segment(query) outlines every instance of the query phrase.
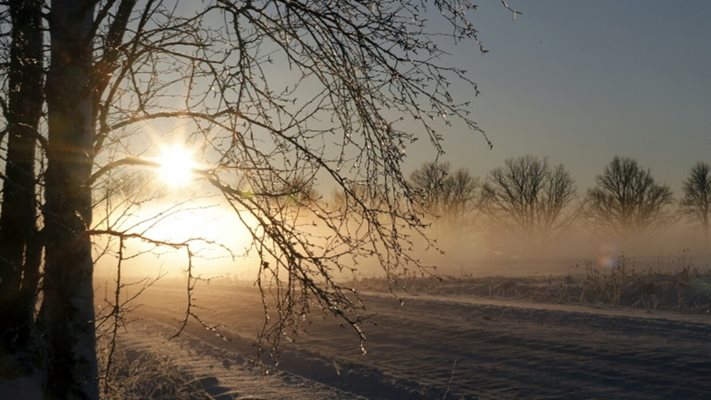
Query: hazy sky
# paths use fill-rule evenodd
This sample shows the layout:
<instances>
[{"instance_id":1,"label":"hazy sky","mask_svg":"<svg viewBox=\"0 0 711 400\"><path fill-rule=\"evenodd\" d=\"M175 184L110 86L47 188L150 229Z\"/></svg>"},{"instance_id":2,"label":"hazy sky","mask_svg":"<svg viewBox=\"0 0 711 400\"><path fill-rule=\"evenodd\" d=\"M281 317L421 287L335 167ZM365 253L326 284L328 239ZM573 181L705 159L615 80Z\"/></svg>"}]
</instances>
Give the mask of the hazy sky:
<instances>
[{"instance_id":1,"label":"hazy sky","mask_svg":"<svg viewBox=\"0 0 711 400\"><path fill-rule=\"evenodd\" d=\"M584 1L542 0L527 2L510 0L510 4L524 13L514 21L499 1L483 1L475 18L485 45L492 52L481 56L472 45L456 47L454 61L469 70L472 78L479 83L482 93L474 103L473 114L494 141L494 149L490 151L480 136L465 134L463 127L448 135L446 158L456 167L466 167L481 176L507 158L528 153L549 157L552 162L566 164L582 189L591 185L595 176L615 154L634 157L676 191L690 168L697 161L711 161L711 1L630 1L608 0ZM409 170L419 165L428 153L417 147L408 164ZM471 96L461 91L460 96Z\"/></svg>"}]
</instances>

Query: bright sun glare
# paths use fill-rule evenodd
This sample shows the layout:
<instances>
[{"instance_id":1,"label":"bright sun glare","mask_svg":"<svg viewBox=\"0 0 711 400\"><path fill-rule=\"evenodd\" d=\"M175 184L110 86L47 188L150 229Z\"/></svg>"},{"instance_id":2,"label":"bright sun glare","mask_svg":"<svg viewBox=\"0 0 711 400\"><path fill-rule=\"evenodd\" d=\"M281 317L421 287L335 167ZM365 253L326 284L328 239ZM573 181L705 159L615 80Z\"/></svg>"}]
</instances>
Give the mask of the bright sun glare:
<instances>
[{"instance_id":1,"label":"bright sun glare","mask_svg":"<svg viewBox=\"0 0 711 400\"><path fill-rule=\"evenodd\" d=\"M193 177L193 170L196 166L195 162L193 158L192 152L184 147L178 145L175 145L164 148L158 160L159 166L159 175L162 181L172 187L182 187L188 184Z\"/></svg>"}]
</instances>

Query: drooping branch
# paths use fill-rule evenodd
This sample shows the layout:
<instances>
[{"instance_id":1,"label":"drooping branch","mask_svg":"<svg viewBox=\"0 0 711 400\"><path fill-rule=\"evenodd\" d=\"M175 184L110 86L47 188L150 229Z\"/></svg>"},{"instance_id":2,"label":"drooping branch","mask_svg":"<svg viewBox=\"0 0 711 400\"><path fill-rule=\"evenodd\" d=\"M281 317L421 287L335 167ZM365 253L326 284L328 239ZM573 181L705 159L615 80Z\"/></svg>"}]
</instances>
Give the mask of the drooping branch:
<instances>
[{"instance_id":1,"label":"drooping branch","mask_svg":"<svg viewBox=\"0 0 711 400\"><path fill-rule=\"evenodd\" d=\"M259 279L264 290L274 287L275 318L264 328L262 337L278 340L280 332L298 322L290 319L314 302L359 330L359 303L337 279L364 259L378 260L389 277L405 272L422 271L420 263L411 253L414 235L422 235L424 226L412 191L402 171L409 144L422 137L430 141L435 151L441 151L444 130L455 120L483 134L470 115L469 102L457 100L451 85L465 83L477 94L478 88L463 70L448 65L442 39L471 40L485 53L471 16L475 6L457 1L419 2L391 0L364 5L360 2L251 1L243 2L221 0L194 13L183 13L169 2L154 1L133 12L120 45L119 59L100 100L95 169L87 184L104 185L121 166L156 168L158 163L133 157L150 152L150 146L171 136L159 127L178 120L184 134L181 139L200 150L201 163L212 167L194 171L234 209L236 218L257 221L249 230L260 260ZM299 187L316 187L335 185L344 196L343 207L335 209L319 201L300 196ZM439 31L426 20L436 13L450 26ZM156 131L155 140L132 140L148 130ZM274 65L290 72L274 80ZM126 151L101 154L108 145ZM108 43L109 28L102 29L103 43Z\"/></svg>"}]
</instances>

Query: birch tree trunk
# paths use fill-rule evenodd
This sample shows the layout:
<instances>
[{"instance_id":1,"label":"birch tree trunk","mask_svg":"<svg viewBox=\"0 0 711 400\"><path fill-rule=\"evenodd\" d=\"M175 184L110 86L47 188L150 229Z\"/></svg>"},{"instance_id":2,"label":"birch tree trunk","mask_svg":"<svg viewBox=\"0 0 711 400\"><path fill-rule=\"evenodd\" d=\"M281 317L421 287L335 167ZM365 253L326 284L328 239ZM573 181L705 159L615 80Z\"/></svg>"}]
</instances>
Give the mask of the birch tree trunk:
<instances>
[{"instance_id":1,"label":"birch tree trunk","mask_svg":"<svg viewBox=\"0 0 711 400\"><path fill-rule=\"evenodd\" d=\"M93 119L93 100L91 84L92 52L92 29L95 1L54 0L50 16L51 61L47 77L46 93L48 109L48 166L46 176L45 236L46 256L43 319L49 350L47 397L51 399L98 399L98 390L93 301L91 243L86 231L91 223L91 189L86 183L91 173L92 150L95 134Z\"/></svg>"},{"instance_id":2,"label":"birch tree trunk","mask_svg":"<svg viewBox=\"0 0 711 400\"><path fill-rule=\"evenodd\" d=\"M42 57L41 0L24 0L10 3L9 8L12 21L12 42L9 61L8 103L6 112L8 139L8 147L3 186L2 212L0 216L0 318L2 322L0 329L0 350L19 352L26 347L33 322L33 313L39 273L40 250L36 227L35 152L38 126L43 104L43 68Z\"/></svg>"}]
</instances>

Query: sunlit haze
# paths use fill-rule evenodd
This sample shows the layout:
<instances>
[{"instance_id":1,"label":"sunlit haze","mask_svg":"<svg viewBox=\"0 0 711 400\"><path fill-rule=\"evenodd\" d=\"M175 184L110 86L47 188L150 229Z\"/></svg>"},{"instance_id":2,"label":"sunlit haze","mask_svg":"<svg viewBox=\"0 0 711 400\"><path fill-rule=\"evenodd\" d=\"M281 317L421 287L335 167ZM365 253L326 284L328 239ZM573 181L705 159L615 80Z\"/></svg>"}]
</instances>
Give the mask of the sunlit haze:
<instances>
[{"instance_id":1,"label":"sunlit haze","mask_svg":"<svg viewBox=\"0 0 711 400\"><path fill-rule=\"evenodd\" d=\"M711 0L490 0L201 0L26 0L0 2L0 385L0 400L11 399L466 399L711 399Z\"/></svg>"}]
</instances>

